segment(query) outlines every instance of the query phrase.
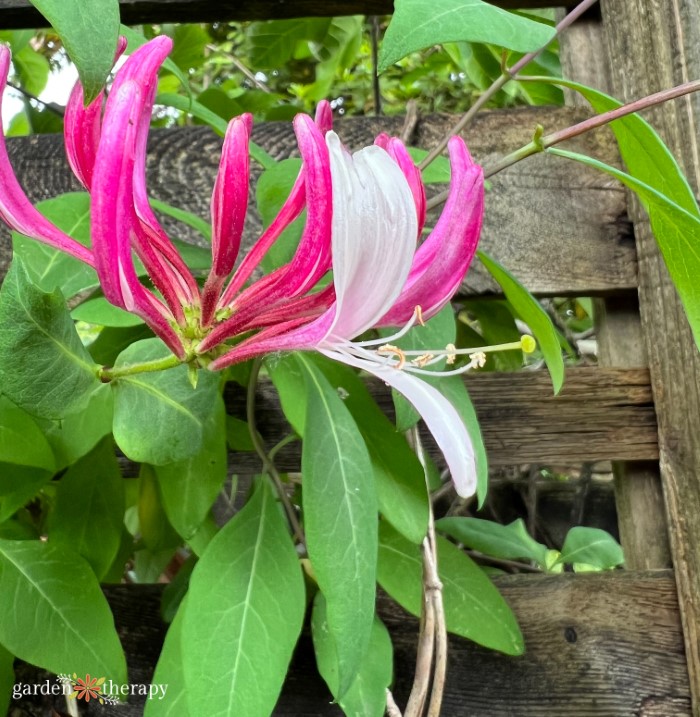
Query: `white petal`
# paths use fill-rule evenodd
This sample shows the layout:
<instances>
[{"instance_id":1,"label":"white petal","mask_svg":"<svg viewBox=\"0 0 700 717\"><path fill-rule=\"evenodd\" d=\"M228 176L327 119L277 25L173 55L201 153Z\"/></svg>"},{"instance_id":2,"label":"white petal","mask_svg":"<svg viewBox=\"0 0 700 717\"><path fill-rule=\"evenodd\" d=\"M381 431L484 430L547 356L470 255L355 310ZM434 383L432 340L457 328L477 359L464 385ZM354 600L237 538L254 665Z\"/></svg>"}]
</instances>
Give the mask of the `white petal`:
<instances>
[{"instance_id":1,"label":"white petal","mask_svg":"<svg viewBox=\"0 0 700 717\"><path fill-rule=\"evenodd\" d=\"M337 310L332 335L349 339L365 331L387 312L401 292L409 273L415 251L418 231L415 207L409 184L399 167L384 150L376 146L367 147L351 156L343 147L335 133L328 132L326 139L330 154L333 194L332 248Z\"/></svg>"},{"instance_id":2,"label":"white petal","mask_svg":"<svg viewBox=\"0 0 700 717\"><path fill-rule=\"evenodd\" d=\"M422 417L444 456L457 492L461 497L469 497L475 494L477 487L477 472L472 443L463 421L455 408L437 389L425 382L403 371L356 357L340 351L321 350L322 353L330 358L370 372L399 392L410 402Z\"/></svg>"}]
</instances>

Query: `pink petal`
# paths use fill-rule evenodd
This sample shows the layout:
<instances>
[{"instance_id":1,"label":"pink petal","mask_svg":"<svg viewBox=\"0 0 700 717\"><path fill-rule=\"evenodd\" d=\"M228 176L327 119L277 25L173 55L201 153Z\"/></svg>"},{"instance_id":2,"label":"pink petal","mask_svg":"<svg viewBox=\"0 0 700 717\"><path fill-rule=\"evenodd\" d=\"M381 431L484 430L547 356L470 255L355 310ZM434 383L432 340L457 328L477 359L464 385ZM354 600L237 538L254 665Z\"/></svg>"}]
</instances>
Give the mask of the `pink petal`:
<instances>
[{"instance_id":1,"label":"pink petal","mask_svg":"<svg viewBox=\"0 0 700 717\"><path fill-rule=\"evenodd\" d=\"M214 313L224 280L232 270L239 251L248 202L250 165L248 145L250 128L252 124L252 115L248 115L243 118L235 118L229 123L224 141L219 169L216 180L211 203L212 225L212 252L213 260L211 272L202 295L202 324L208 325Z\"/></svg>"},{"instance_id":2,"label":"pink petal","mask_svg":"<svg viewBox=\"0 0 700 717\"><path fill-rule=\"evenodd\" d=\"M199 295L199 288L189 269L160 225L149 203L146 186L146 150L152 110L157 87L158 71L172 48L172 40L166 36L158 36L135 50L116 74L111 91L113 95L125 83L135 81L141 89L143 110L139 120L135 152L136 156L133 187L135 211L143 228L135 229L136 248L150 275L160 290L167 284L179 298L177 303L197 303ZM148 243L165 261L147 265L149 252L145 248ZM166 298L172 309L179 313L176 305Z\"/></svg>"},{"instance_id":3,"label":"pink petal","mask_svg":"<svg viewBox=\"0 0 700 717\"><path fill-rule=\"evenodd\" d=\"M45 243L78 259L91 266L95 265L92 252L60 230L42 216L31 203L21 187L14 174L7 152L4 135L0 132L0 218L14 230ZM11 60L10 50L5 46L0 44L0 95L4 92Z\"/></svg>"},{"instance_id":4,"label":"pink petal","mask_svg":"<svg viewBox=\"0 0 700 717\"><path fill-rule=\"evenodd\" d=\"M254 336L242 342L225 354L213 361L208 367L212 370L219 370L231 365L265 354L284 351L314 348L327 334L334 319L334 311L332 307L317 319L309 323L308 318L299 318L265 329Z\"/></svg>"},{"instance_id":5,"label":"pink petal","mask_svg":"<svg viewBox=\"0 0 700 717\"><path fill-rule=\"evenodd\" d=\"M184 357L182 345L167 319L167 312L157 299L140 284L136 273L131 252L130 236L137 221L134 211L133 200L134 165L136 158L134 150L143 103L140 86L135 82L122 83L117 91L110 93L105 114L102 139L97 153L93 178L91 213L91 230L97 271L106 298L114 304L140 316L177 356Z\"/></svg>"},{"instance_id":6,"label":"pink petal","mask_svg":"<svg viewBox=\"0 0 700 717\"><path fill-rule=\"evenodd\" d=\"M425 191L420 172L414 163L404 144L397 137L388 139L384 148L400 167L409 184L414 199L418 221L418 235L419 237L425 223L426 213L426 198Z\"/></svg>"},{"instance_id":7,"label":"pink petal","mask_svg":"<svg viewBox=\"0 0 700 717\"><path fill-rule=\"evenodd\" d=\"M338 306L332 335L349 339L371 327L392 306L405 282L410 269L417 236L417 218L411 190L401 170L385 151L376 146L368 147L351 156L345 151L335 133L329 132L326 137L330 152L333 192L332 248L334 280Z\"/></svg>"},{"instance_id":8,"label":"pink petal","mask_svg":"<svg viewBox=\"0 0 700 717\"><path fill-rule=\"evenodd\" d=\"M333 114L331 106L329 102L325 100L323 100L317 104L315 115L315 122L320 131L325 135L327 132L332 130L333 126Z\"/></svg>"},{"instance_id":9,"label":"pink petal","mask_svg":"<svg viewBox=\"0 0 700 717\"><path fill-rule=\"evenodd\" d=\"M477 476L473 447L469 435L459 414L452 404L434 387L412 375L400 370L349 355L332 349L319 349L327 357L369 372L401 393L414 407L422 417L444 456L457 492L462 497L469 497L476 492Z\"/></svg>"},{"instance_id":10,"label":"pink petal","mask_svg":"<svg viewBox=\"0 0 700 717\"><path fill-rule=\"evenodd\" d=\"M64 138L68 162L77 178L86 189L90 188L94 163L101 132L101 115L104 98L104 92L100 93L88 107L84 107L84 97L82 83L78 79L72 91L67 104L64 119ZM115 62L125 51L127 42L125 37L119 36L115 58Z\"/></svg>"},{"instance_id":11,"label":"pink petal","mask_svg":"<svg viewBox=\"0 0 700 717\"><path fill-rule=\"evenodd\" d=\"M475 253L481 230L484 205L483 171L480 166L474 163L463 141L453 136L448 145L452 169L452 176L448 200L434 230L418 249L406 284L395 304L378 322L378 326L398 325L405 324L411 317L417 304L421 306L424 318L430 318L446 305L460 286Z\"/></svg>"}]
</instances>

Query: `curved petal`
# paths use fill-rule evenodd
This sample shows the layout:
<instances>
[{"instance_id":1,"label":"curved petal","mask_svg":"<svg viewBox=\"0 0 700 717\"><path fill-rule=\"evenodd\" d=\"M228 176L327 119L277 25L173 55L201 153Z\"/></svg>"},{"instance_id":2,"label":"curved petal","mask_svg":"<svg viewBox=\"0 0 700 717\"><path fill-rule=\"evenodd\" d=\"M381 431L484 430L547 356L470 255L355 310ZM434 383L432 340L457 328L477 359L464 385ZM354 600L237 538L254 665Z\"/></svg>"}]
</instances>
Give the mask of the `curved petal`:
<instances>
[{"instance_id":1,"label":"curved petal","mask_svg":"<svg viewBox=\"0 0 700 717\"><path fill-rule=\"evenodd\" d=\"M64 140L68 162L77 178L86 189L90 189L93 169L101 132L101 115L104 98L104 92L100 93L88 107L84 107L84 95L81 83L79 79L74 86L66 106L64 121ZM125 51L127 42L125 37L119 36L115 58L115 62Z\"/></svg>"},{"instance_id":2,"label":"curved petal","mask_svg":"<svg viewBox=\"0 0 700 717\"><path fill-rule=\"evenodd\" d=\"M133 205L134 150L143 101L139 84L132 82L122 83L117 91L110 94L104 120L103 133L96 157L92 191L91 214L91 228L97 273L106 298L112 303L140 316L177 356L184 357L184 352L181 343L169 323L165 309L155 297L142 286L138 279L132 258L130 236L137 221Z\"/></svg>"},{"instance_id":3,"label":"curved petal","mask_svg":"<svg viewBox=\"0 0 700 717\"><path fill-rule=\"evenodd\" d=\"M399 295L409 273L417 236L417 218L411 190L401 170L385 151L377 146L368 147L351 156L344 149L335 133L329 132L326 137L330 153L333 193L332 245L334 281L337 298L336 321L332 330L334 337L352 338L372 326L393 304Z\"/></svg>"},{"instance_id":4,"label":"curved petal","mask_svg":"<svg viewBox=\"0 0 700 717\"><path fill-rule=\"evenodd\" d=\"M314 120L319 129L324 135L333 129L333 114L331 106L329 102L324 99L317 104Z\"/></svg>"},{"instance_id":5,"label":"curved petal","mask_svg":"<svg viewBox=\"0 0 700 717\"><path fill-rule=\"evenodd\" d=\"M484 185L482 168L473 161L463 141L453 136L448 145L452 169L452 176L448 200L434 230L417 250L406 285L396 302L386 314L377 322L377 326L401 325L410 320L416 306L421 306L424 318L429 318L437 313L451 298L460 286L476 251L482 225L484 205Z\"/></svg>"},{"instance_id":6,"label":"curved petal","mask_svg":"<svg viewBox=\"0 0 700 717\"><path fill-rule=\"evenodd\" d=\"M425 189L422 180L420 171L414 163L403 142L396 138L383 138L387 135L381 135L375 140L375 144L383 147L399 166L409 184L414 199L418 222L418 227L417 238L419 237L425 223L426 213L426 200Z\"/></svg>"},{"instance_id":7,"label":"curved petal","mask_svg":"<svg viewBox=\"0 0 700 717\"><path fill-rule=\"evenodd\" d=\"M14 230L45 243L78 259L91 266L95 265L92 252L87 248L60 230L42 216L29 200L16 178L7 153L4 134L0 131L0 218ZM0 96L4 92L11 61L10 50L4 45L0 45Z\"/></svg>"},{"instance_id":8,"label":"curved petal","mask_svg":"<svg viewBox=\"0 0 700 717\"><path fill-rule=\"evenodd\" d=\"M444 456L448 466L458 495L466 498L475 494L477 486L477 473L473 447L469 435L459 414L452 404L435 388L427 383L403 371L352 356L337 350L319 349L327 357L369 372L401 393L414 407L422 417Z\"/></svg>"},{"instance_id":9,"label":"curved petal","mask_svg":"<svg viewBox=\"0 0 700 717\"><path fill-rule=\"evenodd\" d=\"M135 211L142 227L136 227L133 238L136 249L155 283L169 284L184 303L197 303L199 295L199 289L194 278L158 221L149 203L146 186L146 152L153 105L157 88L157 76L160 68L173 46L172 39L163 35L155 38L135 50L117 72L112 86L111 95L118 91L123 84L133 81L139 85L142 95L143 110L139 120L135 150L136 156L133 187ZM162 256L165 261L156 263L152 266L148 266L148 247ZM166 274L161 283L161 273ZM176 311L178 307L171 305Z\"/></svg>"}]
</instances>

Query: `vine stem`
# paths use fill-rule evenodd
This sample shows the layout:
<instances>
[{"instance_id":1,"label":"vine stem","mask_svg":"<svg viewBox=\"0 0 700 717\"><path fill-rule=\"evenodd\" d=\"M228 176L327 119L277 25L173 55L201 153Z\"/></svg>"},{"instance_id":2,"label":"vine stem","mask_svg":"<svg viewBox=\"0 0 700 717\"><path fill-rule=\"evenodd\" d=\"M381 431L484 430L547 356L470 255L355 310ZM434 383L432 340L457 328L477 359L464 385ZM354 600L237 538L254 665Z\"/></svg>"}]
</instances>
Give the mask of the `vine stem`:
<instances>
[{"instance_id":1,"label":"vine stem","mask_svg":"<svg viewBox=\"0 0 700 717\"><path fill-rule=\"evenodd\" d=\"M442 594L442 584L439 578L437 566L437 546L432 505L429 501L429 517L427 534L423 541L421 548L423 560L423 602L414 682L405 712L403 717L421 717L425 712L425 706L429 688L431 687L427 710L427 717L439 717L445 687L447 659L447 635L445 615ZM428 490L428 476L423 449L417 427L414 427L409 434L410 442L423 468Z\"/></svg>"},{"instance_id":2,"label":"vine stem","mask_svg":"<svg viewBox=\"0 0 700 717\"><path fill-rule=\"evenodd\" d=\"M280 475L272 459L265 448L256 427L255 407L256 403L256 391L260 370L262 366L262 358L258 357L253 362L247 390L246 415L252 443L263 464L263 469L271 478L283 505L296 540L301 544L305 545L305 537L294 507L289 499Z\"/></svg>"},{"instance_id":3,"label":"vine stem","mask_svg":"<svg viewBox=\"0 0 700 717\"><path fill-rule=\"evenodd\" d=\"M588 10L597 4L598 0L583 0L557 24L554 35L547 43L537 50L524 55L511 69L504 64L502 74L480 95L472 106L427 155L418 167L422 171L444 151L451 137L463 131L477 114L510 80L515 79L518 73L528 64L535 59L569 26Z\"/></svg>"},{"instance_id":4,"label":"vine stem","mask_svg":"<svg viewBox=\"0 0 700 717\"><path fill-rule=\"evenodd\" d=\"M542 127L538 126L532 141L526 145L503 157L492 165L484 169L484 178L488 178L526 158L544 151L557 144L603 126L623 117L668 101L700 90L700 80L695 80L669 89L658 92L604 113L594 116L574 125L543 136ZM445 202L450 192L446 190L434 196L426 205L428 211Z\"/></svg>"},{"instance_id":5,"label":"vine stem","mask_svg":"<svg viewBox=\"0 0 700 717\"><path fill-rule=\"evenodd\" d=\"M103 383L107 383L115 379L122 377L141 373L161 371L181 365L183 362L176 355L171 355L164 358L141 363L129 364L117 367L101 367L98 371L98 377Z\"/></svg>"}]
</instances>

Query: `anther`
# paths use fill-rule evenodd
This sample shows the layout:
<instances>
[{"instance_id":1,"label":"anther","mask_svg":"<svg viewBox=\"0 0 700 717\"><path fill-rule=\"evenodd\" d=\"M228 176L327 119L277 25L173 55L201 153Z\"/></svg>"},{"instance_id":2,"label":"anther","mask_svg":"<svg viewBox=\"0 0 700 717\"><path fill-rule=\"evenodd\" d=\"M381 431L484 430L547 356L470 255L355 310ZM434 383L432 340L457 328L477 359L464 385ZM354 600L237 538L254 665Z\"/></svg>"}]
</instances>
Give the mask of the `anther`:
<instances>
[{"instance_id":1,"label":"anther","mask_svg":"<svg viewBox=\"0 0 700 717\"><path fill-rule=\"evenodd\" d=\"M430 353L426 353L411 360L411 364L420 368L424 368L428 364L435 358L435 355Z\"/></svg>"},{"instance_id":2,"label":"anther","mask_svg":"<svg viewBox=\"0 0 700 717\"><path fill-rule=\"evenodd\" d=\"M485 366L487 358L485 352L477 352L470 355L470 363L473 368L482 368Z\"/></svg>"},{"instance_id":3,"label":"anther","mask_svg":"<svg viewBox=\"0 0 700 717\"><path fill-rule=\"evenodd\" d=\"M420 305L416 305L416 306L414 310L416 317L417 322L422 326L426 326L422 315L422 308Z\"/></svg>"},{"instance_id":4,"label":"anther","mask_svg":"<svg viewBox=\"0 0 700 717\"><path fill-rule=\"evenodd\" d=\"M455 344L450 343L446 345L446 357L447 355L446 361L447 365L453 365L455 362L457 357Z\"/></svg>"},{"instance_id":5,"label":"anther","mask_svg":"<svg viewBox=\"0 0 700 717\"><path fill-rule=\"evenodd\" d=\"M389 344L385 344L377 349L377 354L381 355L394 356L398 359L398 363L393 367L401 370L404 366L406 361L406 357L403 351L397 347Z\"/></svg>"}]
</instances>

